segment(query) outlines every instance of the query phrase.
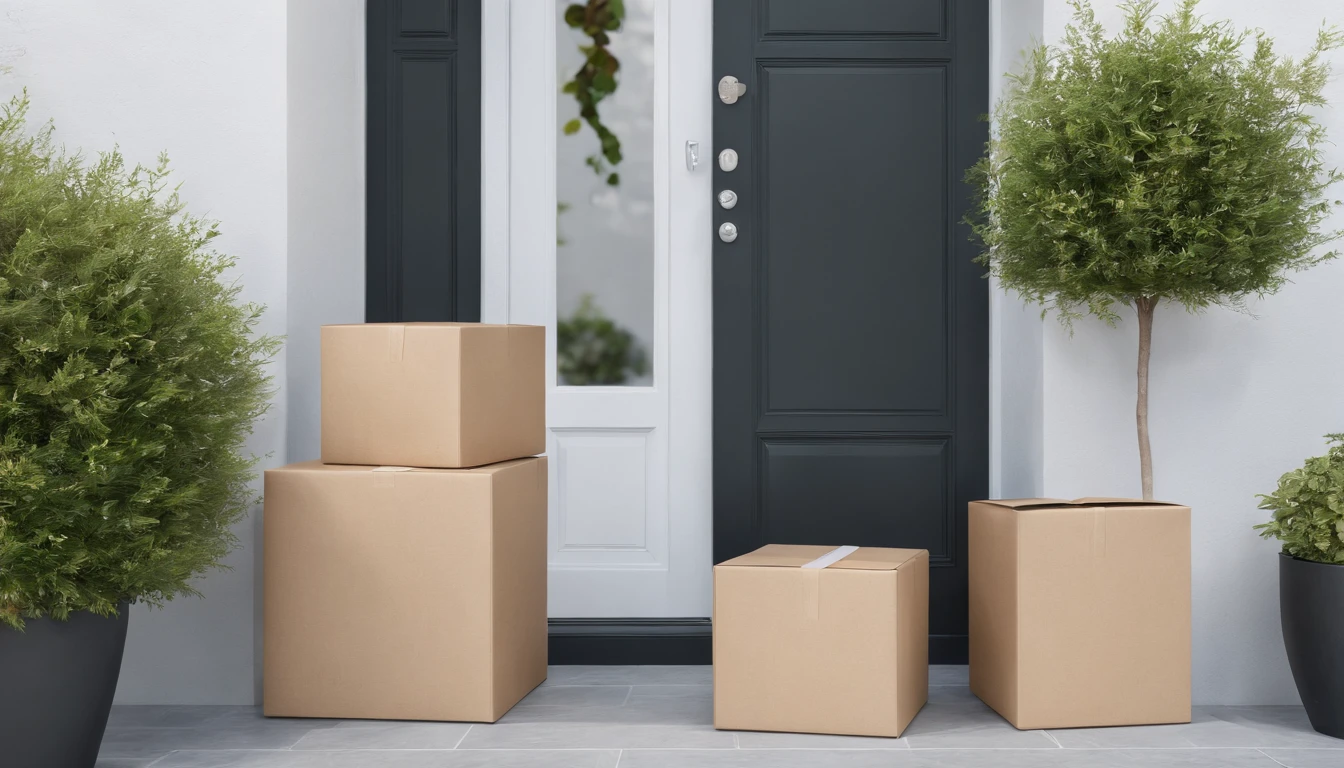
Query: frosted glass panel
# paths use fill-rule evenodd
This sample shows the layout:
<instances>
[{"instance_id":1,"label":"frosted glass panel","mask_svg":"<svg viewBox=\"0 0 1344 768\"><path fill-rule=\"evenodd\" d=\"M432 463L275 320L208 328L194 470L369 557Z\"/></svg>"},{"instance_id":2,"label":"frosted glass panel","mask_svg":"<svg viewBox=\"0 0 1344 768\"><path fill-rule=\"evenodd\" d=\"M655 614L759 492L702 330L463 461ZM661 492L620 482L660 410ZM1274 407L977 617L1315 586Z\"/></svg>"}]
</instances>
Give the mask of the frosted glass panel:
<instances>
[{"instance_id":1,"label":"frosted glass panel","mask_svg":"<svg viewBox=\"0 0 1344 768\"><path fill-rule=\"evenodd\" d=\"M557 233L557 381L562 385L650 385L654 320L654 195L653 180L654 0L590 0L581 3L557 1Z\"/></svg>"}]
</instances>

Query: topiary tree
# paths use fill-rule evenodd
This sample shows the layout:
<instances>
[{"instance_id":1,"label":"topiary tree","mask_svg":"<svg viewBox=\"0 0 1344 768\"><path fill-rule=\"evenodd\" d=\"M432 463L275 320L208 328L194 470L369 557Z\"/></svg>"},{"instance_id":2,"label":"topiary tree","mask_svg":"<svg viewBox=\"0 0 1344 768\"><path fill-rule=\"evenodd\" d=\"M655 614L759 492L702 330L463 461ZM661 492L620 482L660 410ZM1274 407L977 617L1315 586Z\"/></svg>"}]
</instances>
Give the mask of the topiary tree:
<instances>
[{"instance_id":1,"label":"topiary tree","mask_svg":"<svg viewBox=\"0 0 1344 768\"><path fill-rule=\"evenodd\" d=\"M65 618L74 610L113 615L121 602L134 599L157 605L181 593L197 594L190 581L218 562L237 543L229 529L257 499L249 487L255 458L241 453L253 423L267 408L270 392L263 366L279 345L277 339L253 334L262 308L237 302L239 288L223 278L233 261L209 249L215 225L186 215L176 194L165 188L166 166L128 169L115 151L90 164L52 148L50 126L28 136L26 97L13 100L0 112L0 623L21 629L26 618Z\"/></svg>"},{"instance_id":2,"label":"topiary tree","mask_svg":"<svg viewBox=\"0 0 1344 768\"><path fill-rule=\"evenodd\" d=\"M1341 176L1323 165L1324 130L1309 110L1320 105L1330 69L1322 54L1344 43L1341 33L1325 28L1300 62L1278 56L1264 33L1236 30L1226 21L1207 21L1195 14L1197 0L1183 0L1170 15L1155 19L1153 0L1124 3L1125 28L1108 40L1087 0L1073 1L1074 16L1060 48L1036 47L996 108L997 134L967 178L979 189L978 208L969 222L986 247L979 259L1005 287L1058 312L1066 325L1085 310L1114 326L1120 305L1135 308L1139 331L1137 421L1143 497L1152 499L1152 473L1148 429L1148 373L1155 308L1166 301L1196 312L1213 305L1241 308L1248 297L1273 293L1285 283L1287 272L1305 269L1336 256L1316 250L1341 234L1319 229L1333 208L1324 193Z\"/></svg>"}]
</instances>

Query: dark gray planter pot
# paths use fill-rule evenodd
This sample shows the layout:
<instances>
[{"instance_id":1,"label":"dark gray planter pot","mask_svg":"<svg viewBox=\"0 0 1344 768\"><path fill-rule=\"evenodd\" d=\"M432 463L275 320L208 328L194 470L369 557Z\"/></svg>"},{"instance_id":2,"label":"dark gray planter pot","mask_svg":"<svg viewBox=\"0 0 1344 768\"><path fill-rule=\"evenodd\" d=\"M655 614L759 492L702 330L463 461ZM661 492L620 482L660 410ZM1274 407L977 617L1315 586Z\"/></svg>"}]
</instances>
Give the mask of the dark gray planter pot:
<instances>
[{"instance_id":1,"label":"dark gray planter pot","mask_svg":"<svg viewBox=\"0 0 1344 768\"><path fill-rule=\"evenodd\" d=\"M1344 740L1344 566L1307 561L1280 553L1280 602L1282 633L1295 682L1313 728L1321 733Z\"/></svg>"},{"instance_id":2,"label":"dark gray planter pot","mask_svg":"<svg viewBox=\"0 0 1344 768\"><path fill-rule=\"evenodd\" d=\"M18 766L47 766L65 768L91 768L95 764L117 684L127 630L129 606L123 603L116 618L104 618L88 612L75 613L65 622L48 619L28 620L23 633L0 626L0 733L0 764Z\"/></svg>"}]
</instances>

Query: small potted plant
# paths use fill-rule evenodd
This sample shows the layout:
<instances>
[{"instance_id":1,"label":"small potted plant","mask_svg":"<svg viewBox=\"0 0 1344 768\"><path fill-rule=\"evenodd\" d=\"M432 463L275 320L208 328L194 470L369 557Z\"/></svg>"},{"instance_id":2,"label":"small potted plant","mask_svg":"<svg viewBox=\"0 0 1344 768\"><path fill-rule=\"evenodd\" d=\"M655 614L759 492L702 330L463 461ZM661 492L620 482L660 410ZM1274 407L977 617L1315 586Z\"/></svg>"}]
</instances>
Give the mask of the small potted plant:
<instances>
[{"instance_id":1,"label":"small potted plant","mask_svg":"<svg viewBox=\"0 0 1344 768\"><path fill-rule=\"evenodd\" d=\"M1303 467L1283 474L1274 493L1261 496L1260 508L1272 512L1271 521L1257 526L1263 537L1277 539L1282 543L1279 564L1281 626L1290 667L1312 726L1319 732L1344 740L1344 625L1344 433L1326 436L1332 445L1325 455L1308 459Z\"/></svg>"},{"instance_id":2,"label":"small potted plant","mask_svg":"<svg viewBox=\"0 0 1344 768\"><path fill-rule=\"evenodd\" d=\"M0 753L5 766L94 766L118 678L131 601L159 605L178 594L197 594L191 583L237 544L230 528L256 501L250 482L255 458L243 454L244 441L269 402L270 388L264 367L279 341L253 333L262 308L238 302L239 288L224 277L233 262L209 249L215 226L182 213L182 205L165 183L166 166L128 169L116 151L89 163L53 148L50 125L30 134L25 126L26 96L0 107Z\"/></svg>"}]
</instances>

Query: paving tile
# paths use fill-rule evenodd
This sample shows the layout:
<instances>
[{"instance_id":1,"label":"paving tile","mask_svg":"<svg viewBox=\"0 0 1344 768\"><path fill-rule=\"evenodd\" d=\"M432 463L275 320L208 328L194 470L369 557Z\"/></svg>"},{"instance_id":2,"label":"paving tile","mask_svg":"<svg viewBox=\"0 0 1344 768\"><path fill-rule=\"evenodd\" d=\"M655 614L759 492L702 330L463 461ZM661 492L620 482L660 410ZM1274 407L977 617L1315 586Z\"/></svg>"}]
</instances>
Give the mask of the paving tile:
<instances>
[{"instance_id":1,"label":"paving tile","mask_svg":"<svg viewBox=\"0 0 1344 768\"><path fill-rule=\"evenodd\" d=\"M1004 749L880 751L858 750L741 750L725 751L667 750L625 750L619 768L1165 768L1276 768L1275 763L1257 750L1190 749L1186 750L1038 750Z\"/></svg>"},{"instance_id":2,"label":"paving tile","mask_svg":"<svg viewBox=\"0 0 1344 768\"><path fill-rule=\"evenodd\" d=\"M1203 713L1239 726L1254 734L1245 744L1215 744L1210 746L1246 746L1270 748L1316 747L1330 749L1344 748L1344 742L1317 732L1312 728L1303 708L1299 706L1211 706L1195 708L1197 712ZM1344 766L1344 756L1340 763Z\"/></svg>"},{"instance_id":3,"label":"paving tile","mask_svg":"<svg viewBox=\"0 0 1344 768\"><path fill-rule=\"evenodd\" d=\"M952 686L930 686L928 702L934 704L958 704L975 705L983 703L970 691L968 686Z\"/></svg>"},{"instance_id":4,"label":"paving tile","mask_svg":"<svg viewBox=\"0 0 1344 768\"><path fill-rule=\"evenodd\" d=\"M1207 747L1250 748L1260 747L1267 738L1255 730L1218 718L1197 708L1192 714L1192 722L1185 724L1059 729L1052 729L1048 732L1065 748L1172 748Z\"/></svg>"},{"instance_id":5,"label":"paving tile","mask_svg":"<svg viewBox=\"0 0 1344 768\"><path fill-rule=\"evenodd\" d=\"M996 713L977 699L950 702L928 702L907 728L903 736L911 748L939 748L948 749L990 748L1045 749L1059 747L1044 731L1019 731Z\"/></svg>"},{"instance_id":6,"label":"paving tile","mask_svg":"<svg viewBox=\"0 0 1344 768\"><path fill-rule=\"evenodd\" d=\"M369 768L373 766L380 768L615 768L619 751L584 750L545 751L541 750L519 751L498 750L472 751L359 750L353 751L300 752L278 751L212 751L178 752L155 764L154 768Z\"/></svg>"},{"instance_id":7,"label":"paving tile","mask_svg":"<svg viewBox=\"0 0 1344 768\"><path fill-rule=\"evenodd\" d=\"M257 706L194 705L117 705L112 707L107 727L193 727L232 720L253 720L260 717Z\"/></svg>"},{"instance_id":8,"label":"paving tile","mask_svg":"<svg viewBox=\"0 0 1344 768\"><path fill-rule=\"evenodd\" d=\"M304 721L287 720L277 721L260 720L243 725L233 724L222 726L205 725L196 727L131 727L107 728L100 749L100 758L145 757L182 749L288 749L311 731L331 727L325 724L317 728Z\"/></svg>"},{"instance_id":9,"label":"paving tile","mask_svg":"<svg viewBox=\"0 0 1344 768\"><path fill-rule=\"evenodd\" d=\"M713 689L711 684L663 684L661 685L633 685L631 695L631 699L654 698L708 698L712 699Z\"/></svg>"},{"instance_id":10,"label":"paving tile","mask_svg":"<svg viewBox=\"0 0 1344 768\"><path fill-rule=\"evenodd\" d=\"M909 747L904 739L875 737L747 731L736 731L739 748L745 749L814 749L847 750L857 749L872 750L905 750Z\"/></svg>"},{"instance_id":11,"label":"paving tile","mask_svg":"<svg viewBox=\"0 0 1344 768\"><path fill-rule=\"evenodd\" d=\"M735 743L732 732L714 730L709 724L679 726L639 724L615 724L599 722L534 722L512 723L501 722L491 725L475 725L460 744L458 749L596 749L677 748L732 749Z\"/></svg>"},{"instance_id":12,"label":"paving tile","mask_svg":"<svg viewBox=\"0 0 1344 768\"><path fill-rule=\"evenodd\" d=\"M891 751L781 749L747 750L627 750L621 754L620 768L890 768L907 765L894 756L903 754Z\"/></svg>"},{"instance_id":13,"label":"paving tile","mask_svg":"<svg viewBox=\"0 0 1344 768\"><path fill-rule=\"evenodd\" d=\"M141 758L99 758L95 764L95 768L145 768L150 765L164 755L160 755L143 757Z\"/></svg>"},{"instance_id":14,"label":"paving tile","mask_svg":"<svg viewBox=\"0 0 1344 768\"><path fill-rule=\"evenodd\" d=\"M1326 748L1302 748L1300 749L1266 749L1261 751L1285 768L1340 768L1344 763L1344 757L1339 750Z\"/></svg>"},{"instance_id":15,"label":"paving tile","mask_svg":"<svg viewBox=\"0 0 1344 768\"><path fill-rule=\"evenodd\" d=\"M472 724L460 723L373 721L346 721L335 727L312 730L292 746L294 750L394 749L439 750L450 750L456 747L469 730Z\"/></svg>"},{"instance_id":16,"label":"paving tile","mask_svg":"<svg viewBox=\"0 0 1344 768\"><path fill-rule=\"evenodd\" d=\"M929 684L933 686L952 685L969 686L969 668L965 665L929 665Z\"/></svg>"},{"instance_id":17,"label":"paving tile","mask_svg":"<svg viewBox=\"0 0 1344 768\"><path fill-rule=\"evenodd\" d=\"M642 696L637 698L631 695L628 701L616 706L517 706L499 721L506 724L535 723L576 723L626 725L634 724L680 726L713 725L713 706L712 695L707 689L700 694L676 697Z\"/></svg>"},{"instance_id":18,"label":"paving tile","mask_svg":"<svg viewBox=\"0 0 1344 768\"><path fill-rule=\"evenodd\" d=\"M622 706L631 693L631 686L625 685L554 685L537 687L516 706Z\"/></svg>"},{"instance_id":19,"label":"paving tile","mask_svg":"<svg viewBox=\"0 0 1344 768\"><path fill-rule=\"evenodd\" d=\"M589 666L550 666L547 681L542 685L646 685L669 684L712 684L712 667L708 665L668 666Z\"/></svg>"}]
</instances>

